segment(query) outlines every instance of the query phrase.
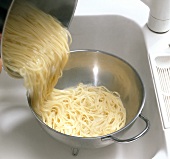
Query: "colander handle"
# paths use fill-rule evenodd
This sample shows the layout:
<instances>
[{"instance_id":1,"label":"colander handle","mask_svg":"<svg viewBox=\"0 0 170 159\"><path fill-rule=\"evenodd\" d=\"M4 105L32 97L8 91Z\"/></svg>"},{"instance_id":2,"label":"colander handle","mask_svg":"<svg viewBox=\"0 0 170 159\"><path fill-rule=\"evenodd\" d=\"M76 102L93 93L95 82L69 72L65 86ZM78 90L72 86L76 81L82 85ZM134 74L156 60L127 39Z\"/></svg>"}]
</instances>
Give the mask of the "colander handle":
<instances>
[{"instance_id":1,"label":"colander handle","mask_svg":"<svg viewBox=\"0 0 170 159\"><path fill-rule=\"evenodd\" d=\"M146 125L143 131L139 133L139 134L131 138L127 139L119 139L113 136L110 136L112 135L102 138L102 141L109 140L111 139L112 140L115 142L122 143L128 143L136 140L145 135L148 131L150 127L150 123L148 119L147 119L142 115L140 113L139 117L144 121Z\"/></svg>"}]
</instances>

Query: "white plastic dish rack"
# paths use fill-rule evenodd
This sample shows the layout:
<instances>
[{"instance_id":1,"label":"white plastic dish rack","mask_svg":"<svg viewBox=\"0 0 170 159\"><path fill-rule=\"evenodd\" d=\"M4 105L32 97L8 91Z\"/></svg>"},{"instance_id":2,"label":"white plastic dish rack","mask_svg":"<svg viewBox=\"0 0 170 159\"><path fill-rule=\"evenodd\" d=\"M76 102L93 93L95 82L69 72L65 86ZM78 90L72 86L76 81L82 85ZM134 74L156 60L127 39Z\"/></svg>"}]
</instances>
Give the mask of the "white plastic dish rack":
<instances>
[{"instance_id":1,"label":"white plastic dish rack","mask_svg":"<svg viewBox=\"0 0 170 159\"><path fill-rule=\"evenodd\" d=\"M161 54L150 54L149 59L151 64L151 68L153 75L153 79L154 81L157 98L159 108L163 123L164 129L170 129L170 53L165 53Z\"/></svg>"}]
</instances>

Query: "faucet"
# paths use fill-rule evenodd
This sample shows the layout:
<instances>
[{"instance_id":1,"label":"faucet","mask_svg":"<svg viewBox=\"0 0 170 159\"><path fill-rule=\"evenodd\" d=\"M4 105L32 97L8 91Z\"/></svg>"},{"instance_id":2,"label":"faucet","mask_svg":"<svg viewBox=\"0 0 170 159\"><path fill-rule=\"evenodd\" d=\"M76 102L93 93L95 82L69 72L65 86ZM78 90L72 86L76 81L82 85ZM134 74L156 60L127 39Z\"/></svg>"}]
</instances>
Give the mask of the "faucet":
<instances>
[{"instance_id":1,"label":"faucet","mask_svg":"<svg viewBox=\"0 0 170 159\"><path fill-rule=\"evenodd\" d=\"M165 33L170 30L170 0L140 0L144 3L150 8L150 12L147 25L150 30L157 33Z\"/></svg>"}]
</instances>

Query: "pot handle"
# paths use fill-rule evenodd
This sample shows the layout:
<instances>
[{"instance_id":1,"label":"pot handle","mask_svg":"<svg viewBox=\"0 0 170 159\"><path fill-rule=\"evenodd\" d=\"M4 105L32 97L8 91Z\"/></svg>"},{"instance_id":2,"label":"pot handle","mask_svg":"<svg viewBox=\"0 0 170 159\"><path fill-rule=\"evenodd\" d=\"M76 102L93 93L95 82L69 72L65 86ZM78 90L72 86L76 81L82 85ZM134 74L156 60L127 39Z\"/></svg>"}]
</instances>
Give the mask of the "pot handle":
<instances>
[{"instance_id":1,"label":"pot handle","mask_svg":"<svg viewBox=\"0 0 170 159\"><path fill-rule=\"evenodd\" d=\"M134 141L143 136L147 133L150 127L150 123L148 119L147 119L142 115L140 113L139 117L144 121L146 125L143 131L141 132L137 135L131 138L127 139L119 139L113 136L102 137L104 138L100 139L103 141L112 139L114 142L123 143L128 143Z\"/></svg>"}]
</instances>

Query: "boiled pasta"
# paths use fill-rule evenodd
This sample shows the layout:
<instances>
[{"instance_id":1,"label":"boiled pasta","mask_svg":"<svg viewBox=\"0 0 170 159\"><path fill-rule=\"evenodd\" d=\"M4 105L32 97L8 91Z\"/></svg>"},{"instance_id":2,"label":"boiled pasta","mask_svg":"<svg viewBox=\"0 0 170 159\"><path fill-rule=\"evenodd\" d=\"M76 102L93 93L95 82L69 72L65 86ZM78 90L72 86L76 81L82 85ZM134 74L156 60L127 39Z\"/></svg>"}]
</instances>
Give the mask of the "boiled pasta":
<instances>
[{"instance_id":1,"label":"boiled pasta","mask_svg":"<svg viewBox=\"0 0 170 159\"><path fill-rule=\"evenodd\" d=\"M3 56L3 63L9 75L13 77L23 77L25 86L31 99L31 104L35 112L42 118L43 122L52 128L60 132L68 135L86 137L94 137L108 134L118 130L124 126L126 121L126 112L119 95L117 92L112 92L101 86L85 85L81 83L77 86L63 90L55 89L54 87L59 79L62 75L62 71L69 57L69 45L71 42L71 36L67 29L62 26L61 23L51 16L43 12L27 2L16 0L12 8L7 21L2 44Z\"/></svg>"},{"instance_id":2,"label":"boiled pasta","mask_svg":"<svg viewBox=\"0 0 170 159\"><path fill-rule=\"evenodd\" d=\"M117 92L112 92L102 86L85 85L81 83L76 87L74 88L69 88L62 90L54 89L54 90L48 100L44 104L41 110L41 115L44 122L48 125L54 129L58 131L69 135L85 137L93 137L105 135L117 131L125 125L126 117L126 112L124 107Z\"/></svg>"}]
</instances>

